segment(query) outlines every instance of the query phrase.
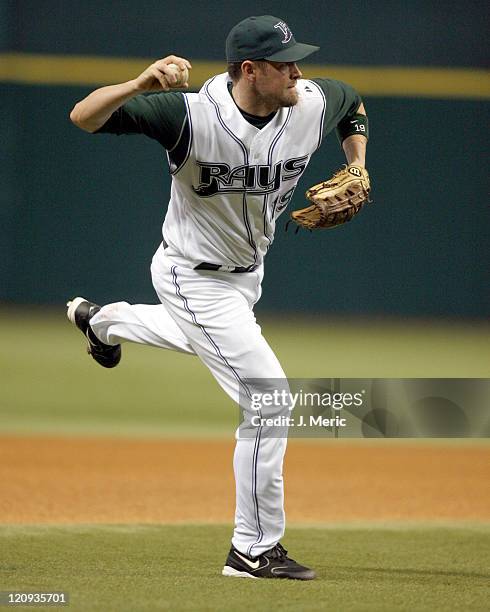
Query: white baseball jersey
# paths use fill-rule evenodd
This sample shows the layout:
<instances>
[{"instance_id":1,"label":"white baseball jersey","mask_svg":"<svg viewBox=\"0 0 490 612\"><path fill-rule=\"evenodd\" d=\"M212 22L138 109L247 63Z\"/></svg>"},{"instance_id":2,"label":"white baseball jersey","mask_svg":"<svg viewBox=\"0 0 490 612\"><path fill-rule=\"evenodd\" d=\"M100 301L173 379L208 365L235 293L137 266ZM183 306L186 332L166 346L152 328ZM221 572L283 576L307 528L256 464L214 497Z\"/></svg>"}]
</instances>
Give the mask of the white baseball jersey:
<instances>
[{"instance_id":1,"label":"white baseball jersey","mask_svg":"<svg viewBox=\"0 0 490 612\"><path fill-rule=\"evenodd\" d=\"M199 93L185 94L190 132L189 144L183 163L177 168L169 159L172 176L171 197L163 228L163 235L170 248L169 252L194 264L206 262L227 266L248 266L261 263L273 239L276 220L290 201L296 186L313 153L321 145L326 101L321 89L314 81L302 80L297 81L298 102L295 106L279 109L273 119L262 129L256 128L244 118L234 102L227 87L229 78L226 73L214 77L206 82Z\"/></svg>"}]
</instances>

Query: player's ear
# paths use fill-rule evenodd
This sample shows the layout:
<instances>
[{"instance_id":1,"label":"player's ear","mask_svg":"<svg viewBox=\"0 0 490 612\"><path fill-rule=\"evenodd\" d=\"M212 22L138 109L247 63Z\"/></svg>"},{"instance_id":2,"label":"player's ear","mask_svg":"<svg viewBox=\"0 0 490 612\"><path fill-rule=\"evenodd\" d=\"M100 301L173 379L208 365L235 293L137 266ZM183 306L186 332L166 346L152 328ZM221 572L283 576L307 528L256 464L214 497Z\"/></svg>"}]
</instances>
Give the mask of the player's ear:
<instances>
[{"instance_id":1,"label":"player's ear","mask_svg":"<svg viewBox=\"0 0 490 612\"><path fill-rule=\"evenodd\" d=\"M255 76L257 68L254 62L253 62L249 60L246 60L242 63L241 68L243 77L250 81L255 81Z\"/></svg>"}]
</instances>

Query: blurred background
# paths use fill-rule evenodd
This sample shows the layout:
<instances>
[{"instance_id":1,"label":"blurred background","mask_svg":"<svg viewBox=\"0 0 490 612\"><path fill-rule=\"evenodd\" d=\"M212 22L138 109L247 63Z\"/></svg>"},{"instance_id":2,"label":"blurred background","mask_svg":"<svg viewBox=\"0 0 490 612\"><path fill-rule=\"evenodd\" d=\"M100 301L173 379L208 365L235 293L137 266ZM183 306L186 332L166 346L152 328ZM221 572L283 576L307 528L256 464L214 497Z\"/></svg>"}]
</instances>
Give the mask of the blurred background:
<instances>
[{"instance_id":1,"label":"blurred background","mask_svg":"<svg viewBox=\"0 0 490 612\"><path fill-rule=\"evenodd\" d=\"M317 376L488 376L489 240L487 135L490 93L487 2L475 1L442 3L428 0L328 3L310 2L189 2L178 4L148 1L1 0L0 5L0 131L2 139L0 173L0 287L2 351L2 424L8 431L38 426L53 430L69 416L88 419L87 431L97 430L105 415L130 418L129 431L146 423L150 431L161 412L161 388L153 382L162 370L183 386L166 402L187 406L176 418L176 431L206 406L206 414L218 413L212 431L223 421L222 405L228 402L196 360L132 346L132 365L109 374L96 368L83 353L80 339L63 318L66 299L81 294L101 304L111 301L155 302L149 271L150 258L161 240L161 224L166 211L170 181L164 150L155 141L133 136L88 135L70 124L69 113L74 104L96 87L133 78L154 60L174 52L193 61L191 87L196 91L207 77L225 70L224 43L229 28L248 15L268 13L286 19L297 39L322 47L302 68L307 77L334 77L351 83L362 95L370 120L371 136L367 154L374 200L352 224L329 232L284 232L287 213L279 221L275 244L267 257L263 296L255 312L290 376ZM333 133L310 163L291 204L294 209L304 205L302 194L309 185L329 176L345 159ZM87 407L84 375L89 376L93 399ZM195 392L185 384L191 377L195 382Z\"/></svg>"},{"instance_id":2,"label":"blurred background","mask_svg":"<svg viewBox=\"0 0 490 612\"><path fill-rule=\"evenodd\" d=\"M269 13L286 18L298 40L318 44L322 49L308 59L307 76L345 78L361 92L372 123L367 165L372 176L374 203L352 225L329 232L282 234L287 215L283 215L267 264L265 290L258 310L263 312L417 316L484 317L488 314L488 255L489 238L487 137L490 92L487 26L488 6L485 2L445 3L421 1L351 2L332 6L316 2L188 2L175 7L164 2L107 1L3 0L0 36L2 56L2 210L1 299L6 302L34 304L59 304L74 292L84 292L101 303L121 299L150 302L155 299L148 271L149 261L161 238L161 223L166 210L170 184L164 149L144 137L90 136L71 125L68 116L73 105L98 85L131 78L154 59L173 53L189 58L197 67L192 83L195 89L216 70L224 71L224 40L231 26L248 15ZM327 176L345 160L333 133L312 161L297 190L292 207L303 206L302 192L309 184Z\"/></svg>"}]
</instances>

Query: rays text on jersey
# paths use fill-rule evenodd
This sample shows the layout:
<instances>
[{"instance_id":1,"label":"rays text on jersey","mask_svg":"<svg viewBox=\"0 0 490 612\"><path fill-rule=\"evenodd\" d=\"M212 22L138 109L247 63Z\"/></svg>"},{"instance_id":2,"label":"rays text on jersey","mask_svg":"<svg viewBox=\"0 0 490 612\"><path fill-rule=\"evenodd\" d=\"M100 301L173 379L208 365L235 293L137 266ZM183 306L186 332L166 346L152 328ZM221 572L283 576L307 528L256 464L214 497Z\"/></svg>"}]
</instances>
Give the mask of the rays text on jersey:
<instances>
[{"instance_id":1,"label":"rays text on jersey","mask_svg":"<svg viewBox=\"0 0 490 612\"><path fill-rule=\"evenodd\" d=\"M283 181L300 177L306 168L310 156L306 155L271 164L241 165L234 168L223 162L213 162L213 163L197 161L200 171L198 188L193 186L194 191L201 197L211 197L218 193L231 193L246 192L252 194L262 194L273 193L279 189Z\"/></svg>"}]
</instances>

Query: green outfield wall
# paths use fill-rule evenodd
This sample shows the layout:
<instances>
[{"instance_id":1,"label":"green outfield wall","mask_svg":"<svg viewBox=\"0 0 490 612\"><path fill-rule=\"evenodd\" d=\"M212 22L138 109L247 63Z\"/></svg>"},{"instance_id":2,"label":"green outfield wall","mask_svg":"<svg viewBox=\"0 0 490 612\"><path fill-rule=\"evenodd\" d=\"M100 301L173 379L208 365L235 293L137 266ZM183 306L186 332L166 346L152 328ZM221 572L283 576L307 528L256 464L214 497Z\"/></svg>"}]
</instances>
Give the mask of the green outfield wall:
<instances>
[{"instance_id":1,"label":"green outfield wall","mask_svg":"<svg viewBox=\"0 0 490 612\"><path fill-rule=\"evenodd\" d=\"M368 165L372 177L374 202L349 226L316 234L284 232L286 216L281 217L273 246L266 261L265 291L259 307L264 311L417 316L485 317L488 312L488 261L490 220L488 210L488 149L486 133L489 118L490 80L485 60L488 56L484 2L451 3L441 15L439 2L353 2L337 7L332 22L332 9L321 3L289 4L270 1L266 11L287 18L298 39L323 46L308 67L308 76L335 76L352 82L363 96L371 123ZM188 2L178 11L173 10L170 28L165 2L77 2L36 1L0 2L1 191L0 196L0 301L60 305L69 296L80 293L101 302L121 299L154 302L148 263L161 238L161 223L166 210L170 183L164 150L156 143L138 136L88 135L72 126L67 116L74 103L100 84L130 78L137 66L172 51L189 57L196 64L193 86L222 66L222 42L230 26L245 15L265 12L262 3L207 3ZM303 206L302 191L311 183L325 177L344 160L334 134L313 159L296 192L292 207Z\"/></svg>"}]
</instances>

